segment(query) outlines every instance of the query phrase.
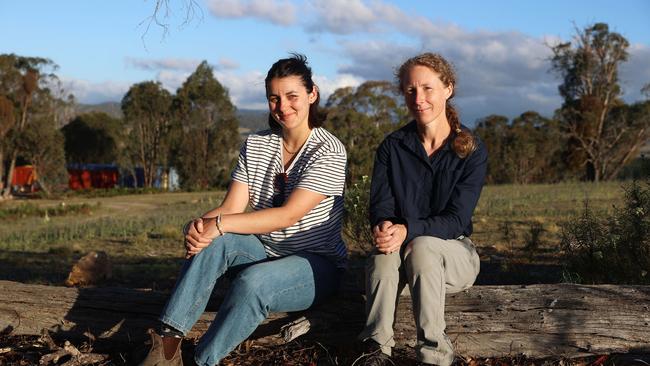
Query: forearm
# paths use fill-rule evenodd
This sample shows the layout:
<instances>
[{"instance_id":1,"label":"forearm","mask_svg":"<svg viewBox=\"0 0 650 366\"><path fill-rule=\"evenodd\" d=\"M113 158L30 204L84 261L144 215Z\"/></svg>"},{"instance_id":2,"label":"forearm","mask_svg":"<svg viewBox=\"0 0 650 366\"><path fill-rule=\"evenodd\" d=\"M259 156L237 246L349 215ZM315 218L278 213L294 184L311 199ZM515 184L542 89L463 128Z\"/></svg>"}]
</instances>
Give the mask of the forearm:
<instances>
[{"instance_id":1,"label":"forearm","mask_svg":"<svg viewBox=\"0 0 650 366\"><path fill-rule=\"evenodd\" d=\"M252 234L261 234L268 233L289 227L296 223L299 219L290 215L285 207L279 207L277 208L270 208L257 211L242 213L226 214L222 212L220 224L220 228L223 233ZM216 220L211 220L209 225L216 225Z\"/></svg>"},{"instance_id":2,"label":"forearm","mask_svg":"<svg viewBox=\"0 0 650 366\"><path fill-rule=\"evenodd\" d=\"M223 215L227 215L239 213L242 211L238 211L230 207L225 206L221 206L217 207L208 211L201 215L202 218L210 218L217 217L220 213L223 217Z\"/></svg>"},{"instance_id":3,"label":"forearm","mask_svg":"<svg viewBox=\"0 0 650 366\"><path fill-rule=\"evenodd\" d=\"M421 219L417 218L406 218L406 223L408 230L408 234L406 240L409 241L418 236L433 236L442 239L454 239L463 234L463 231L467 225L460 220L456 215L444 214Z\"/></svg>"}]
</instances>

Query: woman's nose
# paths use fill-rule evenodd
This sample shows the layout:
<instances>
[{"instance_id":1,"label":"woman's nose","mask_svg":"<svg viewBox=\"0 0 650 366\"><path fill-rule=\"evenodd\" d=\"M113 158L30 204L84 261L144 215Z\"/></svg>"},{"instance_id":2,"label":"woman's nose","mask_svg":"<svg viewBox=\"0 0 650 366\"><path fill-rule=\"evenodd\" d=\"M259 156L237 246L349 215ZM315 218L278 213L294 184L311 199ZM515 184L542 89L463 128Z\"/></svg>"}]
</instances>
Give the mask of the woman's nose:
<instances>
[{"instance_id":1,"label":"woman's nose","mask_svg":"<svg viewBox=\"0 0 650 366\"><path fill-rule=\"evenodd\" d=\"M419 104L423 102L424 100L424 95L420 90L416 90L414 93L414 100L416 104Z\"/></svg>"}]
</instances>

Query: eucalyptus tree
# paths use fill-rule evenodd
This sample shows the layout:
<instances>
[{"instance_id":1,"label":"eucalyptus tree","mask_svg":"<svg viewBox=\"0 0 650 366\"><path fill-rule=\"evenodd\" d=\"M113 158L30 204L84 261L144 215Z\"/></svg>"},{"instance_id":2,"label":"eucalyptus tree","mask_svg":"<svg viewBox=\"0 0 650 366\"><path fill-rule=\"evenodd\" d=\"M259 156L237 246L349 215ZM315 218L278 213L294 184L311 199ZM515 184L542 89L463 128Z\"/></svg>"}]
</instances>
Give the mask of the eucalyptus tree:
<instances>
[{"instance_id":1,"label":"eucalyptus tree","mask_svg":"<svg viewBox=\"0 0 650 366\"><path fill-rule=\"evenodd\" d=\"M20 157L34 165L42 188L47 192L50 187L60 187L65 181L65 165L63 161L63 143L58 127L63 124L62 116L69 106L69 99L65 98L63 89L56 73L57 65L49 59L37 57L25 57L12 54L0 54L0 138L0 178L4 187L2 194L5 198L11 195L11 182L16 161ZM42 150L47 150L48 154L42 154ZM8 161L8 167L3 166Z\"/></svg>"},{"instance_id":2,"label":"eucalyptus tree","mask_svg":"<svg viewBox=\"0 0 650 366\"><path fill-rule=\"evenodd\" d=\"M562 157L566 144L564 136L556 120L547 118L534 111L526 111L509 122L507 117L499 115L492 115L479 119L474 131L486 145L490 155L488 163L487 183L495 184L512 183L522 184L539 183L552 183L563 179L565 168Z\"/></svg>"},{"instance_id":3,"label":"eucalyptus tree","mask_svg":"<svg viewBox=\"0 0 650 366\"><path fill-rule=\"evenodd\" d=\"M127 132L129 136L126 146L126 154L130 157L131 167L139 165L143 170L144 179L143 186L152 187L159 167L167 168L168 164L167 160L172 119L171 109L173 97L159 82L147 81L132 85L122 100L121 105Z\"/></svg>"},{"instance_id":4,"label":"eucalyptus tree","mask_svg":"<svg viewBox=\"0 0 650 366\"><path fill-rule=\"evenodd\" d=\"M237 120L235 116L235 108L230 99L227 91L214 76L213 69L207 62L203 61L177 91L174 101L175 138L174 149L175 155L173 159L183 187L191 189L204 189L217 186L225 187L229 180L229 174L234 164L240 142Z\"/></svg>"},{"instance_id":5,"label":"eucalyptus tree","mask_svg":"<svg viewBox=\"0 0 650 366\"><path fill-rule=\"evenodd\" d=\"M619 66L628 59L629 43L626 38L615 32L610 32L608 25L604 23L597 23L581 30L577 29L573 40L552 46L553 56L551 60L553 70L561 76L563 81L559 87L559 91L564 100L562 107L558 110L557 115L569 139L567 159L574 170L583 169L582 178L595 181L614 178L621 166L632 160L641 142L646 142L650 135L648 118L632 120L629 118L639 118L632 113L622 113L620 109L624 104L620 97L622 93L619 81Z\"/></svg>"},{"instance_id":6,"label":"eucalyptus tree","mask_svg":"<svg viewBox=\"0 0 650 366\"><path fill-rule=\"evenodd\" d=\"M358 181L362 176L370 176L374 159L374 152L387 133L408 121L408 113L397 90L393 84L387 81L367 81L357 87L346 87L337 89L328 99L326 104L327 118L327 127L345 144L348 155L348 182Z\"/></svg>"}]
</instances>

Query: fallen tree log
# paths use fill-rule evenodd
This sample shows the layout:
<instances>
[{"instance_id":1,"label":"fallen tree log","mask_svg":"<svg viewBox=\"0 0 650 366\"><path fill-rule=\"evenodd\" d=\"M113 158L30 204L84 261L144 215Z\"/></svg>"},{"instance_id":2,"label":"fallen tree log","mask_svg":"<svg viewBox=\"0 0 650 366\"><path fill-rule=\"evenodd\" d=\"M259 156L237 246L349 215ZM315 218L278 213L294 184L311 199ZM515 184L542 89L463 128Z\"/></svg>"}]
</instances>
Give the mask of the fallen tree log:
<instances>
[{"instance_id":1,"label":"fallen tree log","mask_svg":"<svg viewBox=\"0 0 650 366\"><path fill-rule=\"evenodd\" d=\"M447 332L454 343L458 354L476 357L492 357L521 354L533 357L563 356L570 357L594 354L625 353L650 353L650 286L589 286L565 284L521 286L476 286L467 291L447 296L446 306ZM11 331L15 334L39 334L44 327L56 337L71 339L83 337L114 342L142 342L147 328L154 326L167 297L162 293L121 288L71 288L24 284L0 280L0 331ZM328 303L305 312L291 314L277 313L270 316L251 338L261 342L281 343L285 341L280 334L280 327L294 321L284 332L288 340L307 332L305 336L322 342L345 343L353 341L363 325L363 299L358 291L345 291ZM407 293L401 297L397 312L395 337L399 345L414 345L415 332L409 297ZM215 314L215 306L211 304L189 335L196 338L206 331Z\"/></svg>"}]
</instances>

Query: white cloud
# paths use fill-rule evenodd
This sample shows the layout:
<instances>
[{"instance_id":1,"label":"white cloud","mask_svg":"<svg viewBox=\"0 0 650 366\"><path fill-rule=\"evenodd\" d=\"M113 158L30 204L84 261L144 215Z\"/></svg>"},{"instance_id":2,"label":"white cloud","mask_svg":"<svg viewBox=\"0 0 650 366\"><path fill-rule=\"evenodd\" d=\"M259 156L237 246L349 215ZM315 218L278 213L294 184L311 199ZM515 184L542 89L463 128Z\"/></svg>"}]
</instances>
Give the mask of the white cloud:
<instances>
[{"instance_id":1,"label":"white cloud","mask_svg":"<svg viewBox=\"0 0 650 366\"><path fill-rule=\"evenodd\" d=\"M328 98L336 89L350 86L355 87L363 83L364 79L360 78L360 77L348 74L338 74L335 78L331 79L325 76L315 75L313 78L315 83L318 87L320 93L321 101L321 106L324 106Z\"/></svg>"},{"instance_id":2,"label":"white cloud","mask_svg":"<svg viewBox=\"0 0 650 366\"><path fill-rule=\"evenodd\" d=\"M93 104L111 101L120 101L126 93L131 85L131 83L125 82L106 81L102 82L91 82L84 80L61 77L62 84L67 93L71 93L74 95L77 102L87 104Z\"/></svg>"},{"instance_id":3,"label":"white cloud","mask_svg":"<svg viewBox=\"0 0 650 366\"><path fill-rule=\"evenodd\" d=\"M314 20L306 25L308 30L314 32L328 32L338 34L347 34L360 31L367 31L374 28L378 20L377 15L373 9L360 0L315 0L310 2L311 7L308 7L308 12L313 12L316 16Z\"/></svg>"},{"instance_id":4,"label":"white cloud","mask_svg":"<svg viewBox=\"0 0 650 366\"><path fill-rule=\"evenodd\" d=\"M305 30L313 32L326 32L335 34L368 33L382 32L391 29L407 34L437 38L445 34L455 34L461 32L460 28L450 24L436 23L425 17L415 14L408 14L396 6L377 0L372 1L352 0L313 0L306 9L307 13L313 15L310 20L304 22ZM306 19L311 18L307 15Z\"/></svg>"},{"instance_id":5,"label":"white cloud","mask_svg":"<svg viewBox=\"0 0 650 366\"><path fill-rule=\"evenodd\" d=\"M201 62L200 60L192 59L171 58L163 59L141 59L128 57L124 60L126 64L137 69L152 71L163 70L169 70L192 71L196 69L196 68Z\"/></svg>"},{"instance_id":6,"label":"white cloud","mask_svg":"<svg viewBox=\"0 0 650 366\"><path fill-rule=\"evenodd\" d=\"M340 66L338 70L340 74L350 74L368 80L393 80L394 71L397 66L407 58L421 51L421 49L412 45L399 44L381 41L371 41L367 42L341 42L343 52L351 62Z\"/></svg>"},{"instance_id":7,"label":"white cloud","mask_svg":"<svg viewBox=\"0 0 650 366\"><path fill-rule=\"evenodd\" d=\"M178 88L182 86L182 85L190 75L192 73L188 71L181 72L173 70L162 70L157 73L155 80L161 83L163 87L171 93L175 94Z\"/></svg>"},{"instance_id":8,"label":"white cloud","mask_svg":"<svg viewBox=\"0 0 650 366\"><path fill-rule=\"evenodd\" d=\"M645 97L641 95L640 90L645 84L650 83L650 47L645 45L634 44L628 49L629 53L628 61L621 66L620 71L619 78L623 86L624 98L627 102L634 102L644 99Z\"/></svg>"},{"instance_id":9,"label":"white cloud","mask_svg":"<svg viewBox=\"0 0 650 366\"><path fill-rule=\"evenodd\" d=\"M223 85L227 88L232 102L239 108L244 109L266 109L267 107L264 82L265 74L259 71L253 71L241 74L221 71L217 71L215 75L219 81Z\"/></svg>"},{"instance_id":10,"label":"white cloud","mask_svg":"<svg viewBox=\"0 0 650 366\"><path fill-rule=\"evenodd\" d=\"M166 59L146 59L130 58L125 58L125 62L128 66L147 71L176 71L190 73L196 70L197 66L203 61L196 59L168 58ZM239 68L240 66L238 62L229 58L221 57L216 64L209 64L215 70L233 70Z\"/></svg>"},{"instance_id":11,"label":"white cloud","mask_svg":"<svg viewBox=\"0 0 650 366\"><path fill-rule=\"evenodd\" d=\"M218 60L216 67L216 68L220 70L230 70L237 69L241 66L240 65L237 61L227 58L223 58L223 57Z\"/></svg>"},{"instance_id":12,"label":"white cloud","mask_svg":"<svg viewBox=\"0 0 650 366\"><path fill-rule=\"evenodd\" d=\"M286 1L270 0L250 0L246 1L230 0L208 0L208 7L213 15L219 18L257 18L278 25L286 26L294 23L296 10L294 5Z\"/></svg>"}]
</instances>

